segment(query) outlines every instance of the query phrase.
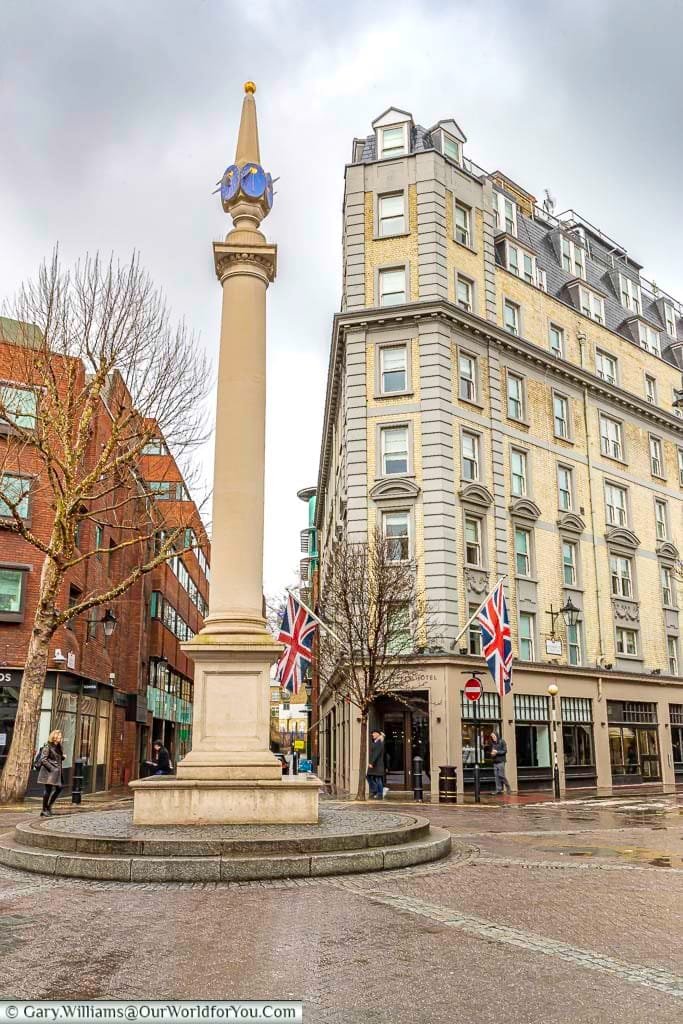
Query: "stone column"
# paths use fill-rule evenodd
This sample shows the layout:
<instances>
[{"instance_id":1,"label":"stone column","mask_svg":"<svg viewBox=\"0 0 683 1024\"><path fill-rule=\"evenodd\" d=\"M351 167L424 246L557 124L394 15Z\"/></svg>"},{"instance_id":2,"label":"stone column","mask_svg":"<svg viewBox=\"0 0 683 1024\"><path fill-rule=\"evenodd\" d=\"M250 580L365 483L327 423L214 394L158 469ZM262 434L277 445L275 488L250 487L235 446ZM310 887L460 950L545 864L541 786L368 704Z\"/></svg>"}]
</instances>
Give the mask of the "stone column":
<instances>
[{"instance_id":1,"label":"stone column","mask_svg":"<svg viewBox=\"0 0 683 1024\"><path fill-rule=\"evenodd\" d=\"M267 632L263 612L263 547L266 377L266 291L276 272L276 247L268 243L258 227L272 205L272 178L261 168L253 83L246 83L235 162L226 169L220 185L223 208L235 224L222 243L214 243L215 270L223 292L217 400L210 603L204 629L183 647L195 664L192 749L178 766L176 778L134 783L136 824L157 824L307 822L318 821L318 786L303 775L283 779L280 764L270 750L270 671L282 648Z\"/></svg>"}]
</instances>

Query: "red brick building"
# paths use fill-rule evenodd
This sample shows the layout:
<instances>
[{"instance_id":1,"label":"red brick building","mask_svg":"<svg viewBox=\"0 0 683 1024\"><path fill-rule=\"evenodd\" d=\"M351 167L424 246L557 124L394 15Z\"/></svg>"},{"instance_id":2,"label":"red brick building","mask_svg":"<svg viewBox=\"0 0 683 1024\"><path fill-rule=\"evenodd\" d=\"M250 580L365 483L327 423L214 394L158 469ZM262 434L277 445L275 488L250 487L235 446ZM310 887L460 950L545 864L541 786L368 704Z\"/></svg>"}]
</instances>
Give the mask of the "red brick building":
<instances>
[{"instance_id":1,"label":"red brick building","mask_svg":"<svg viewBox=\"0 0 683 1024\"><path fill-rule=\"evenodd\" d=\"M208 540L196 506L191 500L176 463L160 436L147 447L139 467L140 478L149 484L139 494L149 522L149 492L154 493L153 508L160 543L165 528L186 524L184 545L198 543L198 550L177 555L148 574L116 600L73 619L52 639L37 745L56 727L64 733L65 783L70 786L75 759L83 761L84 791L99 791L139 776L144 759L150 757L153 739L162 738L174 759L182 757L190 744L192 709L192 665L180 649L180 643L201 629L208 602ZM36 609L43 555L23 537L0 530L0 770L10 747L26 651ZM78 603L85 594L105 591L128 574L139 555L134 548L115 549L125 536L118 524L85 517L78 528L77 550L99 552L70 570L59 598L60 606ZM21 494L21 516L38 538L47 541L54 521L52 491L46 486L44 465L30 447L22 448L19 461L9 444L10 424L0 422L0 471L3 494ZM12 322L0 319L0 387L29 417L34 416L40 381L23 379ZM126 400L120 379L112 379L110 391L98 408L91 440L92 456L109 432L108 399ZM85 367L78 361L55 357L57 374L72 371L84 379ZM111 614L117 619L112 636L106 636L104 618ZM0 517L10 512L0 497Z\"/></svg>"}]
</instances>

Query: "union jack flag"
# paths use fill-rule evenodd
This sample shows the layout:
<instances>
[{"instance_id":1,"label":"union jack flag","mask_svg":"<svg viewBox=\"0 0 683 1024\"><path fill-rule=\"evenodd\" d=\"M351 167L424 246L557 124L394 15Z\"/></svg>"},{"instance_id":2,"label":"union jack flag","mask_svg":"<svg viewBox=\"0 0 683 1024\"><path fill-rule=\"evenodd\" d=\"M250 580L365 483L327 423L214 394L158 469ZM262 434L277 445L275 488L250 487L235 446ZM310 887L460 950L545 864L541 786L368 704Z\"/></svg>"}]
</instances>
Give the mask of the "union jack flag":
<instances>
[{"instance_id":1,"label":"union jack flag","mask_svg":"<svg viewBox=\"0 0 683 1024\"><path fill-rule=\"evenodd\" d=\"M510 627L502 580L491 593L477 615L482 635L482 652L501 698L511 690L512 664L513 659Z\"/></svg>"},{"instance_id":2,"label":"union jack flag","mask_svg":"<svg viewBox=\"0 0 683 1024\"><path fill-rule=\"evenodd\" d=\"M296 695L302 686L306 671L311 661L314 634L317 624L315 619L299 602L293 595L289 594L285 608L278 640L286 646L276 667L275 679L280 685Z\"/></svg>"}]
</instances>

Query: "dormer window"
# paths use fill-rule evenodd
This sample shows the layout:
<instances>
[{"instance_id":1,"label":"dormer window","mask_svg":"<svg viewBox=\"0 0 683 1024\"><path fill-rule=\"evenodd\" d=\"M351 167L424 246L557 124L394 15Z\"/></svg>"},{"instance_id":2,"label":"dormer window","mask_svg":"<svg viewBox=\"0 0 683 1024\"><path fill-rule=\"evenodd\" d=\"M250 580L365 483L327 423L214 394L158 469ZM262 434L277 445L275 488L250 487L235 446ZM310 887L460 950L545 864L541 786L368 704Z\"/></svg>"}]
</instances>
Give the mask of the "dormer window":
<instances>
[{"instance_id":1,"label":"dormer window","mask_svg":"<svg viewBox=\"0 0 683 1024\"><path fill-rule=\"evenodd\" d=\"M583 279L586 277L585 264L585 257L584 250L571 239L562 236L561 241L562 266L565 271Z\"/></svg>"},{"instance_id":2,"label":"dormer window","mask_svg":"<svg viewBox=\"0 0 683 1024\"><path fill-rule=\"evenodd\" d=\"M509 199L501 192L494 191L493 195L494 205L494 217L496 230L499 232L504 231L509 234L515 236L517 235L517 212L516 203Z\"/></svg>"},{"instance_id":3,"label":"dormer window","mask_svg":"<svg viewBox=\"0 0 683 1024\"><path fill-rule=\"evenodd\" d=\"M521 277L529 283L533 284L537 283L536 261L534 256L528 253L524 250L506 241L506 261L507 269L516 275Z\"/></svg>"},{"instance_id":4,"label":"dormer window","mask_svg":"<svg viewBox=\"0 0 683 1024\"><path fill-rule=\"evenodd\" d=\"M454 139L445 132L442 132L442 139L443 155L459 164L461 163L460 146L459 142Z\"/></svg>"},{"instance_id":5,"label":"dormer window","mask_svg":"<svg viewBox=\"0 0 683 1024\"><path fill-rule=\"evenodd\" d=\"M379 133L380 151L379 155L381 159L401 156L406 154L407 150L407 125L400 125L380 128Z\"/></svg>"},{"instance_id":6,"label":"dormer window","mask_svg":"<svg viewBox=\"0 0 683 1024\"><path fill-rule=\"evenodd\" d=\"M580 309L583 314L589 317L598 323L603 324L605 319L603 298L586 287L582 286L579 290Z\"/></svg>"},{"instance_id":7,"label":"dormer window","mask_svg":"<svg viewBox=\"0 0 683 1024\"><path fill-rule=\"evenodd\" d=\"M676 315L674 307L667 303L665 303L663 307L664 311L664 320L666 332L670 337L675 338L677 337L676 324Z\"/></svg>"},{"instance_id":8,"label":"dormer window","mask_svg":"<svg viewBox=\"0 0 683 1024\"><path fill-rule=\"evenodd\" d=\"M638 327L640 347L656 355L660 356L660 340L659 333L654 329L643 322L639 322Z\"/></svg>"},{"instance_id":9,"label":"dormer window","mask_svg":"<svg viewBox=\"0 0 683 1024\"><path fill-rule=\"evenodd\" d=\"M626 308L640 316L642 306L641 301L641 295L639 283L619 273L620 295L621 303Z\"/></svg>"}]
</instances>

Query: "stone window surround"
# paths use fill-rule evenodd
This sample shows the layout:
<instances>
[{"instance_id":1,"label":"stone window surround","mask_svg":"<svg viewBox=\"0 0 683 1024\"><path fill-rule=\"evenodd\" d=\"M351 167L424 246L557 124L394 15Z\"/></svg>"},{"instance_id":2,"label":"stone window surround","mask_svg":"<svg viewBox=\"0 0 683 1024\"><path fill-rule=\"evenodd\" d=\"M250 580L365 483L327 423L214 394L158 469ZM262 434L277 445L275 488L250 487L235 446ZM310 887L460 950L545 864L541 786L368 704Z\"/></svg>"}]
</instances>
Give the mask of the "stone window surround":
<instances>
[{"instance_id":1,"label":"stone window surround","mask_svg":"<svg viewBox=\"0 0 683 1024\"><path fill-rule=\"evenodd\" d=\"M570 395L563 390L553 387L551 388L551 416L553 427L553 437L558 439L566 443L574 444L575 440L572 419L572 400ZM555 398L558 397L564 399L567 406L567 436L555 432Z\"/></svg>"},{"instance_id":2,"label":"stone window surround","mask_svg":"<svg viewBox=\"0 0 683 1024\"><path fill-rule=\"evenodd\" d=\"M532 522L520 519L511 518L512 534L512 554L514 561L514 573L515 579L521 579L532 582L538 582L536 558L535 533ZM529 540L528 549L529 571L529 575L523 575L517 572L517 556L515 540L516 530L523 530L528 534Z\"/></svg>"},{"instance_id":3,"label":"stone window surround","mask_svg":"<svg viewBox=\"0 0 683 1024\"><path fill-rule=\"evenodd\" d=\"M660 593L662 596L662 606L665 610L678 611L677 596L677 581L675 576L672 571L673 566L668 560L659 558L658 560ZM670 581L671 597L671 602L664 605L662 589L661 570L668 569L671 575Z\"/></svg>"},{"instance_id":4,"label":"stone window surround","mask_svg":"<svg viewBox=\"0 0 683 1024\"><path fill-rule=\"evenodd\" d=\"M396 307L392 305L386 306L380 306L380 272L392 270L404 270L405 278L405 304L411 302L411 284L410 261L406 261L390 262L386 264L379 265L374 268L374 305L379 308L391 310Z\"/></svg>"},{"instance_id":5,"label":"stone window surround","mask_svg":"<svg viewBox=\"0 0 683 1024\"><path fill-rule=\"evenodd\" d=\"M608 541L608 567L610 579L610 596L612 600L639 602L638 572L636 566L637 559L634 552L630 550L611 545ZM619 594L615 594L612 589L612 573L611 558L622 558L628 560L630 569L629 578L631 589L631 596L626 596Z\"/></svg>"},{"instance_id":6,"label":"stone window surround","mask_svg":"<svg viewBox=\"0 0 683 1024\"><path fill-rule=\"evenodd\" d=\"M453 191L452 196L452 219L453 223L452 228L452 240L457 244L462 246L469 251L473 252L477 251L472 244L474 240L474 209L471 204L465 202L457 197ZM456 235L456 205L468 211L468 222L470 245L459 241Z\"/></svg>"},{"instance_id":7,"label":"stone window surround","mask_svg":"<svg viewBox=\"0 0 683 1024\"><path fill-rule=\"evenodd\" d=\"M528 498L533 491L533 480L531 450L518 444L512 443L509 446L510 486L510 492L512 499L524 498ZM512 466L512 458L514 452L525 456L525 491L521 494L515 494L512 488L512 477L513 473Z\"/></svg>"},{"instance_id":8,"label":"stone window surround","mask_svg":"<svg viewBox=\"0 0 683 1024\"><path fill-rule=\"evenodd\" d=\"M374 362L375 372L375 379L374 398L390 398L408 396L414 394L412 374L412 339L407 339L403 341L386 339L374 342L375 354ZM406 347L406 378L407 390L385 392L381 390L382 383L381 364L381 350L385 348L398 348L402 346Z\"/></svg>"},{"instance_id":9,"label":"stone window surround","mask_svg":"<svg viewBox=\"0 0 683 1024\"><path fill-rule=\"evenodd\" d=\"M538 620L536 612L523 609L518 611L517 616L517 627L518 631L517 642L518 649L517 654L519 662L532 663L539 660ZM528 616L531 621L531 632L532 652L533 656L530 662L521 657L521 621L522 615Z\"/></svg>"},{"instance_id":10,"label":"stone window surround","mask_svg":"<svg viewBox=\"0 0 683 1024\"><path fill-rule=\"evenodd\" d=\"M528 402L527 401L527 377L520 371L512 367L505 365L504 370L505 379L504 400L506 418L515 423L528 427L531 425L527 415ZM522 417L518 418L510 415L508 405L508 377L513 377L517 379L521 382L522 408Z\"/></svg>"},{"instance_id":11,"label":"stone window surround","mask_svg":"<svg viewBox=\"0 0 683 1024\"><path fill-rule=\"evenodd\" d=\"M477 282L472 278L456 269L454 280L454 304L465 312L470 312L474 315L478 315L478 291ZM469 285L471 298L471 310L467 311L459 304L458 297L458 281L461 280Z\"/></svg>"},{"instance_id":12,"label":"stone window surround","mask_svg":"<svg viewBox=\"0 0 683 1024\"><path fill-rule=\"evenodd\" d=\"M623 418L614 414L612 410L608 410L597 404L598 422L599 452L601 458L626 466L628 465L628 453L626 437L625 422ZM603 418L611 421L619 425L620 430L621 456L620 458L610 454L606 454L602 449L602 441L601 422Z\"/></svg>"},{"instance_id":13,"label":"stone window surround","mask_svg":"<svg viewBox=\"0 0 683 1024\"><path fill-rule=\"evenodd\" d=\"M483 432L479 429L474 427L469 423L465 423L460 426L459 436L459 463L460 479L463 484L478 483L482 483L484 475L482 470L485 462L484 445L484 439ZM477 463L478 473L476 478L472 479L464 476L463 471L464 460L463 451L463 434L474 436L477 440Z\"/></svg>"},{"instance_id":14,"label":"stone window surround","mask_svg":"<svg viewBox=\"0 0 683 1024\"><path fill-rule=\"evenodd\" d=\"M415 477L414 464L414 425L412 420L398 418L397 420L381 421L376 423L376 480L384 479L411 478ZM408 469L406 473L400 474L384 474L382 462L382 430L403 427L407 428Z\"/></svg>"},{"instance_id":15,"label":"stone window surround","mask_svg":"<svg viewBox=\"0 0 683 1024\"><path fill-rule=\"evenodd\" d=\"M408 187L398 188L373 193L373 241L380 241L391 238L395 238L406 237L410 235L409 206ZM400 194L403 196L404 206L404 231L386 235L381 235L379 232L380 225L379 220L379 215L380 199L390 196L395 196Z\"/></svg>"},{"instance_id":16,"label":"stone window surround","mask_svg":"<svg viewBox=\"0 0 683 1024\"><path fill-rule=\"evenodd\" d=\"M658 495L653 495L653 510L655 522L655 530L656 544L659 545L670 541L670 527L669 504L667 500ZM660 504L664 506L665 536L663 539L656 536L657 511L657 504Z\"/></svg>"},{"instance_id":17,"label":"stone window surround","mask_svg":"<svg viewBox=\"0 0 683 1024\"><path fill-rule=\"evenodd\" d=\"M481 398L481 378L480 371L479 356L475 349L467 347L456 341L455 364L456 392L456 400L464 402L480 409L484 408ZM460 391L460 357L462 354L472 360L474 364L474 375L475 399L468 399L461 396Z\"/></svg>"},{"instance_id":18,"label":"stone window surround","mask_svg":"<svg viewBox=\"0 0 683 1024\"><path fill-rule=\"evenodd\" d=\"M643 391L646 401L649 401L648 396L648 381L651 381L654 385L653 390L653 394L654 402L650 404L658 405L658 393L659 391L657 378L651 373L649 373L643 368Z\"/></svg>"},{"instance_id":19,"label":"stone window surround","mask_svg":"<svg viewBox=\"0 0 683 1024\"><path fill-rule=\"evenodd\" d=\"M633 520L632 516L631 497L630 487L626 486L623 482L613 478L603 477L603 496L605 515L605 520L607 529L614 528L628 529ZM607 520L607 512L606 487L608 484L625 492L625 511L626 521L624 524L612 523Z\"/></svg>"},{"instance_id":20,"label":"stone window surround","mask_svg":"<svg viewBox=\"0 0 683 1024\"><path fill-rule=\"evenodd\" d=\"M23 622L25 614L27 587L27 574L32 571L32 566L25 564L7 561L0 561L0 569L6 569L20 571L22 574L21 586L20 607L18 612L8 612L0 611L0 622L13 623L19 623Z\"/></svg>"},{"instance_id":21,"label":"stone window surround","mask_svg":"<svg viewBox=\"0 0 683 1024\"><path fill-rule=\"evenodd\" d=\"M376 150L378 160L400 159L410 155L410 122L407 118L406 120L392 124L383 125L376 127ZM395 129L398 128L403 128L404 146L402 153L390 153L385 156L383 153L383 133L385 129Z\"/></svg>"},{"instance_id":22,"label":"stone window surround","mask_svg":"<svg viewBox=\"0 0 683 1024\"><path fill-rule=\"evenodd\" d=\"M477 569L485 572L488 571L488 533L486 511L473 507L463 506L462 511L463 547L463 565L469 568ZM480 534L480 541L481 561L479 565L466 561L466 545L467 547L465 524L467 519L475 519L479 522Z\"/></svg>"},{"instance_id":23,"label":"stone window surround","mask_svg":"<svg viewBox=\"0 0 683 1024\"><path fill-rule=\"evenodd\" d=\"M562 583L562 589L573 592L583 592L584 588L583 583L583 577L581 553L581 543L580 536L565 532L560 532L560 559ZM570 544L574 547L575 555L574 565L575 575L575 582L571 584L566 583L564 579L564 556L563 547L565 543Z\"/></svg>"},{"instance_id":24,"label":"stone window surround","mask_svg":"<svg viewBox=\"0 0 683 1024\"><path fill-rule=\"evenodd\" d=\"M567 332L566 328L562 326L554 318L548 318L548 347L551 354L555 354L555 350L552 348L550 338L552 328L560 332L561 332L561 352L558 358L566 358L566 346Z\"/></svg>"},{"instance_id":25,"label":"stone window surround","mask_svg":"<svg viewBox=\"0 0 683 1024\"><path fill-rule=\"evenodd\" d=\"M614 364L615 378L614 384L612 386L620 387L620 363L619 358L600 345L596 344L594 349L595 367L596 376L599 376L598 371L598 356L601 355L612 360ZM605 378L598 378L602 380Z\"/></svg>"},{"instance_id":26,"label":"stone window surround","mask_svg":"<svg viewBox=\"0 0 683 1024\"><path fill-rule=\"evenodd\" d=\"M29 481L29 488L27 498L28 507L26 516L21 517L23 523L30 527L32 518L35 477L28 474L7 469L0 473L0 477L5 476L14 477ZM15 521L13 516L11 515L0 515L0 519L7 522Z\"/></svg>"},{"instance_id":27,"label":"stone window surround","mask_svg":"<svg viewBox=\"0 0 683 1024\"><path fill-rule=\"evenodd\" d=\"M661 435L648 431L648 459L650 466L650 475L655 479L667 481L665 456L664 441ZM661 473L658 474L653 471L652 464L651 440L659 442L660 451Z\"/></svg>"},{"instance_id":28,"label":"stone window surround","mask_svg":"<svg viewBox=\"0 0 683 1024\"><path fill-rule=\"evenodd\" d=\"M524 335L522 307L520 303L508 296L503 291L502 300L502 328L506 333L510 334L514 337L523 337ZM517 311L517 330L516 334L508 330L506 326L505 315L505 311L506 305L512 305Z\"/></svg>"},{"instance_id":29,"label":"stone window surround","mask_svg":"<svg viewBox=\"0 0 683 1024\"><path fill-rule=\"evenodd\" d=\"M378 511L382 530L382 535L385 536L384 529L384 519L387 514L401 513L406 515L408 520L408 559L402 559L394 564L408 564L415 559L415 534L414 501L411 506L408 502L393 501L383 501Z\"/></svg>"},{"instance_id":30,"label":"stone window surround","mask_svg":"<svg viewBox=\"0 0 683 1024\"><path fill-rule=\"evenodd\" d=\"M631 624L629 625L617 625L615 621L614 628L615 658L634 663L642 663L644 660L642 653L641 631L638 625ZM636 638L636 654L630 654L619 652L617 646L617 629L623 629L634 633Z\"/></svg>"},{"instance_id":31,"label":"stone window surround","mask_svg":"<svg viewBox=\"0 0 683 1024\"><path fill-rule=\"evenodd\" d=\"M557 507L560 514L564 514L575 510L576 502L574 467L559 459L556 464L556 474L555 474L557 494ZM568 508L563 508L560 503L560 470L564 470L568 473L569 481L569 485L570 503Z\"/></svg>"}]
</instances>

